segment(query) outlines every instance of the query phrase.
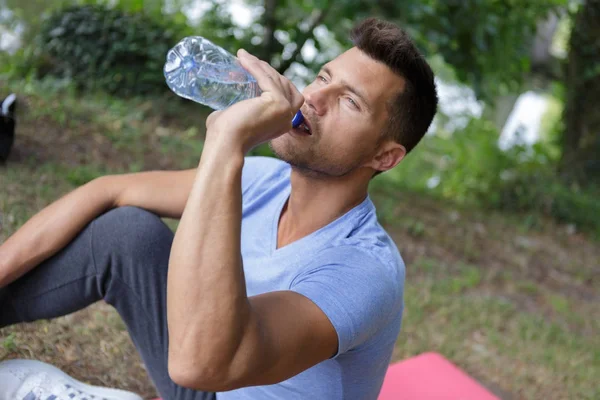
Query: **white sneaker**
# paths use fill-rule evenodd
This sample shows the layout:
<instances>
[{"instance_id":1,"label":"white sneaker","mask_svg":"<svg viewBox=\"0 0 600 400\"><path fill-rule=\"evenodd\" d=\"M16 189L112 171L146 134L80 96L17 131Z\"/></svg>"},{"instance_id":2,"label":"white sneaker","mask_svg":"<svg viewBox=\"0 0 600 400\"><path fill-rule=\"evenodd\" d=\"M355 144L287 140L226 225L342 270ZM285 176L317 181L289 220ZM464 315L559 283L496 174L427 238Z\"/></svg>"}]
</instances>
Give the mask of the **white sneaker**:
<instances>
[{"instance_id":1,"label":"white sneaker","mask_svg":"<svg viewBox=\"0 0 600 400\"><path fill-rule=\"evenodd\" d=\"M136 394L116 389L98 387L85 384L73 378L54 366L36 360L8 360L0 363L0 400L144 400Z\"/></svg>"}]
</instances>

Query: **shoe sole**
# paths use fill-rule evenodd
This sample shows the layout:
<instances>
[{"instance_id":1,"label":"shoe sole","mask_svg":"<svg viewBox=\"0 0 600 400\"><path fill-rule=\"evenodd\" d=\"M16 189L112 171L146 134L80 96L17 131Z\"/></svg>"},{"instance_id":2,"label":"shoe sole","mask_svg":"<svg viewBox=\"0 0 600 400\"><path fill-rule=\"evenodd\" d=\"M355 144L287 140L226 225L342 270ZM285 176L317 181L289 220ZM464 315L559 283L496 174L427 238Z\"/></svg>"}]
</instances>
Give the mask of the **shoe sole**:
<instances>
[{"instance_id":1,"label":"shoe sole","mask_svg":"<svg viewBox=\"0 0 600 400\"><path fill-rule=\"evenodd\" d=\"M51 365L35 360L8 360L0 363L0 370L7 368L19 368L30 369L39 372L44 372L50 375L57 375L71 385L74 389L83 391L91 395L108 400L143 400L143 398L136 394L118 389L106 388L89 385L79 381L71 377L61 370Z\"/></svg>"}]
</instances>

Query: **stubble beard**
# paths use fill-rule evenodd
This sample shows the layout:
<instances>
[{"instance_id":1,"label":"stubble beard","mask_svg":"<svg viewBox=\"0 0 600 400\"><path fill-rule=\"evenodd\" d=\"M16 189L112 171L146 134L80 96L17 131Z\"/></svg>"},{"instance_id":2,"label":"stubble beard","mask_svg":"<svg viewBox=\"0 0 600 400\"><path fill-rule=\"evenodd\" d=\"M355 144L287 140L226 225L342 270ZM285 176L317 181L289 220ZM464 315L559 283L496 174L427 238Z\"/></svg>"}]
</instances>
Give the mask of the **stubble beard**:
<instances>
[{"instance_id":1,"label":"stubble beard","mask_svg":"<svg viewBox=\"0 0 600 400\"><path fill-rule=\"evenodd\" d=\"M349 174L358 168L365 160L365 154L362 154L358 157L352 157L336 154L335 150L329 146L320 146L318 142L313 142L305 146L298 145L289 140L288 134L283 135L269 142L269 146L277 158L288 163L300 172L308 176L319 179L323 179L333 177L342 177ZM352 160L350 163L342 160Z\"/></svg>"}]
</instances>

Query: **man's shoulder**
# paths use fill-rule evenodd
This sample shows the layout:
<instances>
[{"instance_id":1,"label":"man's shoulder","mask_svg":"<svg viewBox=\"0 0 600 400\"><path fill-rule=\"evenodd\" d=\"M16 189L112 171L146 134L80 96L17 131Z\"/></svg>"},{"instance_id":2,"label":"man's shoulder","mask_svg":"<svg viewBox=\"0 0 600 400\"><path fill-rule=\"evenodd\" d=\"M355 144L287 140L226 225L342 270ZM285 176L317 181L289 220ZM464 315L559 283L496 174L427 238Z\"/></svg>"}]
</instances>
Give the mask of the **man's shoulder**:
<instances>
[{"instance_id":1,"label":"man's shoulder","mask_svg":"<svg viewBox=\"0 0 600 400\"><path fill-rule=\"evenodd\" d=\"M358 235L351 237L332 241L330 245L311 255L311 260L302 270L299 276L322 275L336 281L343 277L345 284L344 290L354 291L356 293L357 288L369 288L364 294L371 298L377 293L381 300L388 305L402 303L405 277L405 264L398 250L393 241L385 241L383 237Z\"/></svg>"},{"instance_id":2,"label":"man's shoulder","mask_svg":"<svg viewBox=\"0 0 600 400\"><path fill-rule=\"evenodd\" d=\"M341 264L353 268L367 269L373 272L373 274L380 276L384 275L393 280L404 281L405 266L404 262L395 244L390 240L385 240L386 236L371 236L362 237L358 236L344 239L325 249L315 256L319 263L330 263Z\"/></svg>"},{"instance_id":3,"label":"man's shoulder","mask_svg":"<svg viewBox=\"0 0 600 400\"><path fill-rule=\"evenodd\" d=\"M373 207L367 214L360 218L360 222L355 222L353 231L349 234L331 243L331 247L327 249L326 254L333 254L328 256L337 257L341 254L345 254L345 259L348 262L353 262L376 266L381 269L393 274L400 274L403 280L405 265L399 250L395 242L385 229L380 224L377 217L376 211Z\"/></svg>"}]
</instances>

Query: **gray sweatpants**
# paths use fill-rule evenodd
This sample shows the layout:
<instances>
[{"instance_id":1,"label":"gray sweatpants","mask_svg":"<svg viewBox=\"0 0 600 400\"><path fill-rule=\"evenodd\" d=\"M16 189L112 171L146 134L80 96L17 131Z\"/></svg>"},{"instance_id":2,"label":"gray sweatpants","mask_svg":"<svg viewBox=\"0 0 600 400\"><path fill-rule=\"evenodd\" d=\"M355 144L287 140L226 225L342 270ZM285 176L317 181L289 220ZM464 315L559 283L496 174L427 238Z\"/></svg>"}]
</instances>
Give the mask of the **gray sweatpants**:
<instances>
[{"instance_id":1,"label":"gray sweatpants","mask_svg":"<svg viewBox=\"0 0 600 400\"><path fill-rule=\"evenodd\" d=\"M0 328L13 324L57 317L74 312L102 299L115 308L123 319L131 337L160 395L166 400L215 400L216 394L196 391L181 387L173 382L168 375L168 342L166 292L168 261L174 234L156 215L136 207L120 207L103 214L94 220L65 248L5 288L0 288Z\"/></svg>"}]
</instances>

